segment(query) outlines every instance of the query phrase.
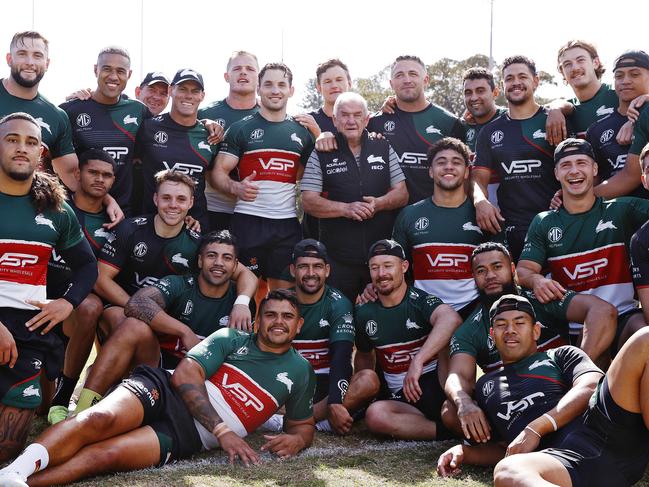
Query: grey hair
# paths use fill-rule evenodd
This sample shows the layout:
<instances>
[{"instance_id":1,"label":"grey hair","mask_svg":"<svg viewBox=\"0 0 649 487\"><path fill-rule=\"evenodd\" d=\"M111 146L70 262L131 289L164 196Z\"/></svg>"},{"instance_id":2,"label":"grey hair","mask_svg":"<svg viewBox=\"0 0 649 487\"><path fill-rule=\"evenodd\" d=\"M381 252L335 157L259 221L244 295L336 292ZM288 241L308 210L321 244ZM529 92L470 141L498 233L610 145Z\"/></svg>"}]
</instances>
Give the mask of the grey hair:
<instances>
[{"instance_id":1,"label":"grey hair","mask_svg":"<svg viewBox=\"0 0 649 487\"><path fill-rule=\"evenodd\" d=\"M349 102L353 102L360 103L362 106L363 116L367 116L369 113L367 102L360 94L353 92L344 92L338 96L334 104L333 110L333 114L336 116L338 113L340 105Z\"/></svg>"}]
</instances>

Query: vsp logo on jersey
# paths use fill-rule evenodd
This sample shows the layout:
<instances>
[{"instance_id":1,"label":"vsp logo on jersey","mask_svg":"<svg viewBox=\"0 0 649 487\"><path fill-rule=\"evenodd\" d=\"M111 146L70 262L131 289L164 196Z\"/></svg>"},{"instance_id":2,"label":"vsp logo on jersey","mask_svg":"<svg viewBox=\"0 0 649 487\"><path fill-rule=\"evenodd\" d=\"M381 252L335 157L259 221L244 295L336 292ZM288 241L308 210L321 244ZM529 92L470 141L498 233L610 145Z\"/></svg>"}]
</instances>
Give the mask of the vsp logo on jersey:
<instances>
[{"instance_id":1,"label":"vsp logo on jersey","mask_svg":"<svg viewBox=\"0 0 649 487\"><path fill-rule=\"evenodd\" d=\"M24 267L38 263L38 256L24 253L7 252L0 256L0 266L15 267Z\"/></svg>"},{"instance_id":2,"label":"vsp logo on jersey","mask_svg":"<svg viewBox=\"0 0 649 487\"><path fill-rule=\"evenodd\" d=\"M263 402L259 399L243 385L236 382L228 383L229 374L225 371L221 384L224 390L228 391L230 393L243 403L247 407L251 407L260 413L264 408Z\"/></svg>"},{"instance_id":3,"label":"vsp logo on jersey","mask_svg":"<svg viewBox=\"0 0 649 487\"><path fill-rule=\"evenodd\" d=\"M504 138L504 132L500 130L497 130L492 133L490 138L492 143L495 144L499 144Z\"/></svg>"},{"instance_id":4,"label":"vsp logo on jersey","mask_svg":"<svg viewBox=\"0 0 649 487\"><path fill-rule=\"evenodd\" d=\"M80 127L87 127L91 122L91 118L89 114L85 113L80 113L76 118L76 124Z\"/></svg>"},{"instance_id":5,"label":"vsp logo on jersey","mask_svg":"<svg viewBox=\"0 0 649 487\"><path fill-rule=\"evenodd\" d=\"M516 161L512 161L509 165L501 161L501 165L505 171L508 175L517 174L532 173L534 168L540 167L542 164L540 160L518 160Z\"/></svg>"},{"instance_id":6,"label":"vsp logo on jersey","mask_svg":"<svg viewBox=\"0 0 649 487\"><path fill-rule=\"evenodd\" d=\"M150 276L146 276L140 277L140 276L136 271L135 276L136 286L141 287L150 286L155 284L158 282L158 278L157 278Z\"/></svg>"},{"instance_id":7,"label":"vsp logo on jersey","mask_svg":"<svg viewBox=\"0 0 649 487\"><path fill-rule=\"evenodd\" d=\"M430 254L425 254L428 260L431 267L457 267L464 263L469 262L469 256L462 254L446 254L440 253L435 256L434 260Z\"/></svg>"},{"instance_id":8,"label":"vsp logo on jersey","mask_svg":"<svg viewBox=\"0 0 649 487\"><path fill-rule=\"evenodd\" d=\"M114 147L110 146L112 147L103 147L102 150L103 150L109 154L116 162L120 160L122 156L126 156L129 152L128 148L124 147Z\"/></svg>"},{"instance_id":9,"label":"vsp logo on jersey","mask_svg":"<svg viewBox=\"0 0 649 487\"><path fill-rule=\"evenodd\" d=\"M399 350L385 355L385 359L388 363L393 364L398 364L407 363L411 361L416 356L419 351L421 347L417 347L409 350Z\"/></svg>"},{"instance_id":10,"label":"vsp logo on jersey","mask_svg":"<svg viewBox=\"0 0 649 487\"><path fill-rule=\"evenodd\" d=\"M626 164L627 154L621 154L616 157L615 161L611 161L609 158L608 161L614 171L615 170L622 169L625 165Z\"/></svg>"},{"instance_id":11,"label":"vsp logo on jersey","mask_svg":"<svg viewBox=\"0 0 649 487\"><path fill-rule=\"evenodd\" d=\"M172 171L176 171L180 173L185 174L189 176L193 176L195 174L201 174L204 170L203 166L185 163L175 163L170 166L166 161L162 161L165 168Z\"/></svg>"},{"instance_id":12,"label":"vsp logo on jersey","mask_svg":"<svg viewBox=\"0 0 649 487\"><path fill-rule=\"evenodd\" d=\"M426 163L426 154L411 152L404 152L400 157L397 153L397 158L400 164L411 164L420 165Z\"/></svg>"},{"instance_id":13,"label":"vsp logo on jersey","mask_svg":"<svg viewBox=\"0 0 649 487\"><path fill-rule=\"evenodd\" d=\"M530 406L534 404L534 399L545 397L544 393L540 392L535 392L523 398L519 401L509 401L504 403L507 409L505 414L498 412L497 416L502 419L507 420L511 419L513 413L522 412Z\"/></svg>"},{"instance_id":14,"label":"vsp logo on jersey","mask_svg":"<svg viewBox=\"0 0 649 487\"><path fill-rule=\"evenodd\" d=\"M576 265L573 271L571 271L566 267L562 267L567 276L572 280L578 280L585 279L592 276L596 275L600 270L608 265L608 258L600 258L590 262L580 263Z\"/></svg>"},{"instance_id":15,"label":"vsp logo on jersey","mask_svg":"<svg viewBox=\"0 0 649 487\"><path fill-rule=\"evenodd\" d=\"M168 140L168 134L163 131L159 131L154 134L154 138L155 142L162 145L162 144L166 144Z\"/></svg>"},{"instance_id":16,"label":"vsp logo on jersey","mask_svg":"<svg viewBox=\"0 0 649 487\"><path fill-rule=\"evenodd\" d=\"M279 171L287 171L294 167L294 162L291 160L277 157L273 157L267 161L264 161L261 157L259 159L260 164L264 170Z\"/></svg>"}]
</instances>

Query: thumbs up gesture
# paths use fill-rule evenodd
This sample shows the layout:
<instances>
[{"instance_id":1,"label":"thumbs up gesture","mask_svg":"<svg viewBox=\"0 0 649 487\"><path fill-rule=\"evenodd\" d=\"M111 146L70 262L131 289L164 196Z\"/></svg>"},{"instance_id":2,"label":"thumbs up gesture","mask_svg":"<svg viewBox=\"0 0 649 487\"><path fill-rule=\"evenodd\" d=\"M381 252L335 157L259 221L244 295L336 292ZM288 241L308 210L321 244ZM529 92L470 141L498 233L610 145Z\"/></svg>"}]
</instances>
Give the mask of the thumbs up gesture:
<instances>
[{"instance_id":1,"label":"thumbs up gesture","mask_svg":"<svg viewBox=\"0 0 649 487\"><path fill-rule=\"evenodd\" d=\"M236 196L240 199L244 201L251 202L255 200L258 194L259 190L259 185L255 181L256 175L257 177L257 172L253 170L251 174L246 177L235 185L235 190Z\"/></svg>"}]
</instances>

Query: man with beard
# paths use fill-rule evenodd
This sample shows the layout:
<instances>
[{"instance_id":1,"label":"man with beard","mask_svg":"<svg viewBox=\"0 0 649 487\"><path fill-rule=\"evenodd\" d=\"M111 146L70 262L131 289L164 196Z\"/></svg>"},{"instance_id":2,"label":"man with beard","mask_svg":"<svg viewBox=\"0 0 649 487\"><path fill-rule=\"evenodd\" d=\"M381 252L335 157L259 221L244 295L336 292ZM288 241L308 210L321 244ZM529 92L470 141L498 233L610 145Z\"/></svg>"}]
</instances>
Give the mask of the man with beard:
<instances>
[{"instance_id":1,"label":"man with beard","mask_svg":"<svg viewBox=\"0 0 649 487\"><path fill-rule=\"evenodd\" d=\"M73 191L77 188L74 172L77 167L77 158L73 146L70 122L64 112L46 99L38 91L39 85L49 66L49 43L40 33L33 31L17 32L10 42L10 51L7 55L7 62L10 68L10 76L0 82L0 117L16 112L26 112L33 116L38 122L42 132L42 142L45 149L42 158L47 168L50 164L68 188Z\"/></svg>"},{"instance_id":2,"label":"man with beard","mask_svg":"<svg viewBox=\"0 0 649 487\"><path fill-rule=\"evenodd\" d=\"M45 431L11 464L2 470L0 480L15 486L64 484L101 473L161 466L201 451L222 448L232 463L238 457L245 466L260 463L259 455L243 438L254 431L282 406L286 411L285 433L269 436L260 450L273 453L282 459L290 458L311 444L314 434L312 400L315 384L314 374L308 363L290 345L302 324L295 296L285 289L269 293L260 305L259 332L251 335L230 329L219 330L191 350L172 374L163 369L140 366L104 400L90 409ZM242 397L241 390L248 392Z\"/></svg>"},{"instance_id":3,"label":"man with beard","mask_svg":"<svg viewBox=\"0 0 649 487\"><path fill-rule=\"evenodd\" d=\"M355 333L352 303L337 290L325 284L330 271L327 250L321 242L311 239L304 239L295 246L290 270L296 281L295 290L299 305L300 314L305 322L293 341L293 346L302 356L310 362L316 374L316 390L313 400L316 429L320 431L333 431L338 434L346 434L350 431L353 421L353 413L366 406L377 393L379 388L379 380L374 370L364 369L352 375L352 356Z\"/></svg>"},{"instance_id":4,"label":"man with beard","mask_svg":"<svg viewBox=\"0 0 649 487\"><path fill-rule=\"evenodd\" d=\"M198 115L201 119L206 118L214 121L220 125L226 130L235 122L255 113L259 110L256 97L258 81L257 77L259 69L257 57L253 54L246 51L235 51L229 58L224 75L224 79L229 86L229 91L226 98L211 103L199 110ZM208 180L205 193L209 218L209 230L229 229L236 201L231 195L215 189ZM231 178L237 175L231 173Z\"/></svg>"},{"instance_id":5,"label":"man with beard","mask_svg":"<svg viewBox=\"0 0 649 487\"><path fill-rule=\"evenodd\" d=\"M400 165L405 175L410 204L429 197L433 192L433 182L427 175L426 154L428 147L441 138L448 136L465 140L465 128L457 117L444 109L427 101L424 92L430 80L424 62L417 56L405 55L396 58L391 67L390 85L396 94L396 106L393 113L379 113L369 120L368 131L383 134L396 152Z\"/></svg>"},{"instance_id":6,"label":"man with beard","mask_svg":"<svg viewBox=\"0 0 649 487\"><path fill-rule=\"evenodd\" d=\"M506 112L506 108L497 106L495 102L500 92L495 83L493 75L489 70L481 67L473 67L465 71L463 75L463 87L464 101L466 109L471 116L471 121L467 121L466 142L470 150L475 153L478 134L484 126ZM497 197L498 179L496 174L492 174L488 187L489 201L497 207Z\"/></svg>"},{"instance_id":7,"label":"man with beard","mask_svg":"<svg viewBox=\"0 0 649 487\"><path fill-rule=\"evenodd\" d=\"M373 369L375 360L379 362L389 393L368 407L365 420L370 431L400 439L444 439L449 437L449 433L440 420L440 410L445 397L438 377L437 356L448 344L452 334L461 322L461 318L450 306L446 305L438 298L406 284L404 277L408 265L403 248L395 240L380 240L371 246L369 252L369 265L372 281L379 294L379 300L356 306L356 370Z\"/></svg>"},{"instance_id":8,"label":"man with beard","mask_svg":"<svg viewBox=\"0 0 649 487\"><path fill-rule=\"evenodd\" d=\"M332 273L329 281L332 286L339 290L352 302L369 281L367 266L367 244L390 236L395 217L394 210L406 204L408 198L404 175L399 166L396 154L386 140L370 138L366 130L369 114L365 99L356 93L348 92L338 96L334 106L334 122L337 129L336 137L338 149L331 152L314 151L309 159L301 185L303 205L306 212L320 219L321 240L328 248Z\"/></svg>"},{"instance_id":9,"label":"man with beard","mask_svg":"<svg viewBox=\"0 0 649 487\"><path fill-rule=\"evenodd\" d=\"M515 267L508 251L501 243L487 242L476 248L471 257L471 266L476 285L480 294L481 305L463 323L453 335L450 346L450 362L444 390L449 399L444 406L442 417L446 426L457 434L478 442L486 442L490 437L490 428L485 415L473 398L477 364L485 373L501 368L502 361L491 335L488 311L493 303L506 294L522 295L530 302L541 325L540 336L537 341L539 350L548 350L568 343L568 322L585 323L581 347L591 359L603 362L607 359L606 353L614 337L617 314L613 306L594 296L567 291L561 298L544 303L540 302L531 291L517 286Z\"/></svg>"},{"instance_id":10,"label":"man with beard","mask_svg":"<svg viewBox=\"0 0 649 487\"><path fill-rule=\"evenodd\" d=\"M261 104L259 112L235 123L228 130L210 174L212 187L237 198L230 229L238 238L241 249L240 261L256 274L267 279L269 289L286 288L292 284L283 278L285 269L290 265L293 247L301 238L302 234L296 211L296 182L301 179L304 167L314 145L313 137L308 130L286 113L288 100L294 93L292 72L284 63L268 63L260 72L258 78L258 92ZM239 171L240 182L229 175L237 167Z\"/></svg>"},{"instance_id":11,"label":"man with beard","mask_svg":"<svg viewBox=\"0 0 649 487\"><path fill-rule=\"evenodd\" d=\"M55 178L37 170L42 150L41 141L41 127L32 116L19 112L0 118L0 210L3 214L0 229L0 463L16 455L24 445L35 410L40 405L42 397L40 379L44 371L51 381L59 374L63 358L63 340L55 326L66 319L74 309L86 298L97 278L97 263L73 211L65 201L65 189ZM46 300L47 266L53 248L63 257L73 270L72 278L63 296L50 301Z\"/></svg>"},{"instance_id":12,"label":"man with beard","mask_svg":"<svg viewBox=\"0 0 649 487\"><path fill-rule=\"evenodd\" d=\"M535 101L534 96L539 80L534 62L523 56L512 56L504 60L502 69L504 90L508 103L507 113L486 125L478 136L474 169L471 173L473 188L473 198L479 227L495 235L505 227L508 245L514 260L518 260L529 224L537 213L549 207L550 202L559 186L553 174L552 149L545 137L545 124L548 112ZM500 181L497 193L500 209L495 208L489 201L487 187L493 174L497 174Z\"/></svg>"}]
</instances>

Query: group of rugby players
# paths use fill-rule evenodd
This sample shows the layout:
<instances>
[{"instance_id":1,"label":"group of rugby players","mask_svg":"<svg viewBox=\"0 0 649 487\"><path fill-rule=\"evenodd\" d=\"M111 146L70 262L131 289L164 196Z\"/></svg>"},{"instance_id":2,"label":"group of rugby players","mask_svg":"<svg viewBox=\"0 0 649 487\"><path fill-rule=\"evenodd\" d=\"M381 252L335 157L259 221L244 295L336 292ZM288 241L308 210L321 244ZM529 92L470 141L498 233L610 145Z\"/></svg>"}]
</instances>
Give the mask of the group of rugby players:
<instances>
[{"instance_id":1,"label":"group of rugby players","mask_svg":"<svg viewBox=\"0 0 649 487\"><path fill-rule=\"evenodd\" d=\"M649 55L639 50L623 52L614 62L614 88L601 82L604 68L595 48L585 41L570 41L557 52L558 70L576 95L541 107L533 97L539 81L534 62L521 55L504 59L501 88L487 69L471 67L463 77L466 112L461 119L426 100L427 70L418 56L399 56L391 66L392 98L372 117L363 98L353 93L348 67L337 58L320 64L315 75L325 105L312 113L287 116L287 103L294 90L291 70L281 62L260 66L253 53L234 52L226 64L227 98L202 106L205 82L196 70L182 67L170 81L163 73L149 72L130 98L123 93L131 74L129 52L116 46L100 50L95 67L97 87L76 91L58 108L37 91L49 63L48 41L36 31L14 35L7 60L12 72L0 82L0 432L0 461L13 461L0 471L0 486L65 484L98 473L151 467L217 447L249 466L261 459L243 438L257 429L267 432L262 450L287 459L310 445L316 430L344 436L360 418L374 434L401 439L464 439L438 458L439 475L452 475L462 464L495 465L495 485L631 485L643 476L649 457L649 225L649 109ZM23 450L37 409L53 424ZM99 352L82 385L79 379L95 342ZM298 222L297 186L303 175L304 221ZM508 107L494 104L502 87ZM80 388L73 412L68 409L76 386Z\"/></svg>"}]
</instances>

